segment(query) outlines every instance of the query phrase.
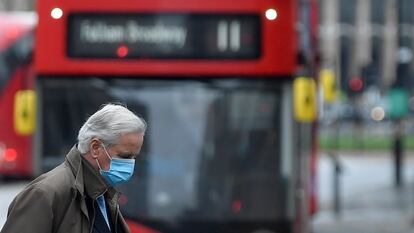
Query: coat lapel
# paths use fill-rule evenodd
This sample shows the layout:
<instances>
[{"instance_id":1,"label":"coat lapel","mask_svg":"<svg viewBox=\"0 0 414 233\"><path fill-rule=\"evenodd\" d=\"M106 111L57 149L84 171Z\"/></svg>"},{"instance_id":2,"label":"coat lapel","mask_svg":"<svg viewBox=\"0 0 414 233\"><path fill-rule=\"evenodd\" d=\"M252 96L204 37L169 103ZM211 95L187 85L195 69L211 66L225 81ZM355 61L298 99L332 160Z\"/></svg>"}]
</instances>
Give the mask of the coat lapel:
<instances>
[{"instance_id":1,"label":"coat lapel","mask_svg":"<svg viewBox=\"0 0 414 233\"><path fill-rule=\"evenodd\" d=\"M80 207L81 211L89 221L89 216L87 206L86 207L85 194L84 185L83 170L81 164L81 155L77 149L75 144L65 158L70 167L75 177L74 187L77 192L76 197L81 199L80 200Z\"/></svg>"}]
</instances>

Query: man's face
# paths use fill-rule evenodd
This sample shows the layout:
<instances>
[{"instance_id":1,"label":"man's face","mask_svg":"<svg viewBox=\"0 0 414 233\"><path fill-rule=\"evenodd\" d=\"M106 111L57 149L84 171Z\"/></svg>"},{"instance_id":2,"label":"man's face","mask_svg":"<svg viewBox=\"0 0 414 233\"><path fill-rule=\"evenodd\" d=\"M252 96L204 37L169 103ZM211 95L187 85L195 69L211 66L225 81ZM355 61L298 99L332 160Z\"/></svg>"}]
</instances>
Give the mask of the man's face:
<instances>
[{"instance_id":1,"label":"man's face","mask_svg":"<svg viewBox=\"0 0 414 233\"><path fill-rule=\"evenodd\" d=\"M118 144L110 146L111 147L106 147L108 154L111 158L124 159L135 159L140 153L144 138L144 135L141 133L127 133L120 136ZM107 155L103 147L101 147L99 155L99 162L103 170L109 170L110 164L110 160Z\"/></svg>"}]
</instances>

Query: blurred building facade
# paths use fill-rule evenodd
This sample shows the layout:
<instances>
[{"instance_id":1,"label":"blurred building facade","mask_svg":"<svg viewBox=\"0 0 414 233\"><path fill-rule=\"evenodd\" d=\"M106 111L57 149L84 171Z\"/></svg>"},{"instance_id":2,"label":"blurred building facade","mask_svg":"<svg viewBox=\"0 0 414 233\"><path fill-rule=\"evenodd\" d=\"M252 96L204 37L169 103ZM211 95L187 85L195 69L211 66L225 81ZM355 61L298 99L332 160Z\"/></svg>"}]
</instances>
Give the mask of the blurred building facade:
<instances>
[{"instance_id":1,"label":"blurred building facade","mask_svg":"<svg viewBox=\"0 0 414 233\"><path fill-rule=\"evenodd\" d=\"M34 8L35 0L0 0L0 11L26 11L33 10Z\"/></svg>"},{"instance_id":2,"label":"blurred building facade","mask_svg":"<svg viewBox=\"0 0 414 233\"><path fill-rule=\"evenodd\" d=\"M413 75L413 61L412 57L414 33L412 13L414 9L414 2L410 0L320 0L321 9L320 14L320 47L322 67L333 69L336 73L342 90L349 91L349 83L352 78L361 78L366 86L375 86L384 91L394 86L412 87L414 83L410 80Z\"/></svg>"}]
</instances>

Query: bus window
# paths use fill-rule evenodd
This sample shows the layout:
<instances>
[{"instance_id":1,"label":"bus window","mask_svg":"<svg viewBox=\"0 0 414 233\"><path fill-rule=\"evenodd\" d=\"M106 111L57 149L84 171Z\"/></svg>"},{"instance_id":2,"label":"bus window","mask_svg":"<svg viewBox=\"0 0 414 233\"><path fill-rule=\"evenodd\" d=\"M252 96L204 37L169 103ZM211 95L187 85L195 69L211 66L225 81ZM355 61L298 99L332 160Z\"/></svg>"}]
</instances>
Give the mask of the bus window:
<instances>
[{"instance_id":1,"label":"bus window","mask_svg":"<svg viewBox=\"0 0 414 233\"><path fill-rule=\"evenodd\" d=\"M31 62L31 58L33 45L33 35L31 32L18 40L11 46L0 52L0 94L17 69L23 65L27 65Z\"/></svg>"}]
</instances>

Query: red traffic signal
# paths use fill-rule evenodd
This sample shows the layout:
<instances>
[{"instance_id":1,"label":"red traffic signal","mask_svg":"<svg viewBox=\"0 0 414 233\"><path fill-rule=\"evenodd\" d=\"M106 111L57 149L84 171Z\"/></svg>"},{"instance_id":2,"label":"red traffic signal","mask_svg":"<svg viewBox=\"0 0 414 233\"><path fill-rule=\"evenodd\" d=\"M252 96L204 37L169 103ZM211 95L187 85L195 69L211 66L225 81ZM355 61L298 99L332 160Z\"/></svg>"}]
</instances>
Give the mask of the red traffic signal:
<instances>
[{"instance_id":1,"label":"red traffic signal","mask_svg":"<svg viewBox=\"0 0 414 233\"><path fill-rule=\"evenodd\" d=\"M349 89L354 92L357 92L362 91L362 90L364 86L363 80L359 77L354 77L350 79L348 85L349 85Z\"/></svg>"}]
</instances>

